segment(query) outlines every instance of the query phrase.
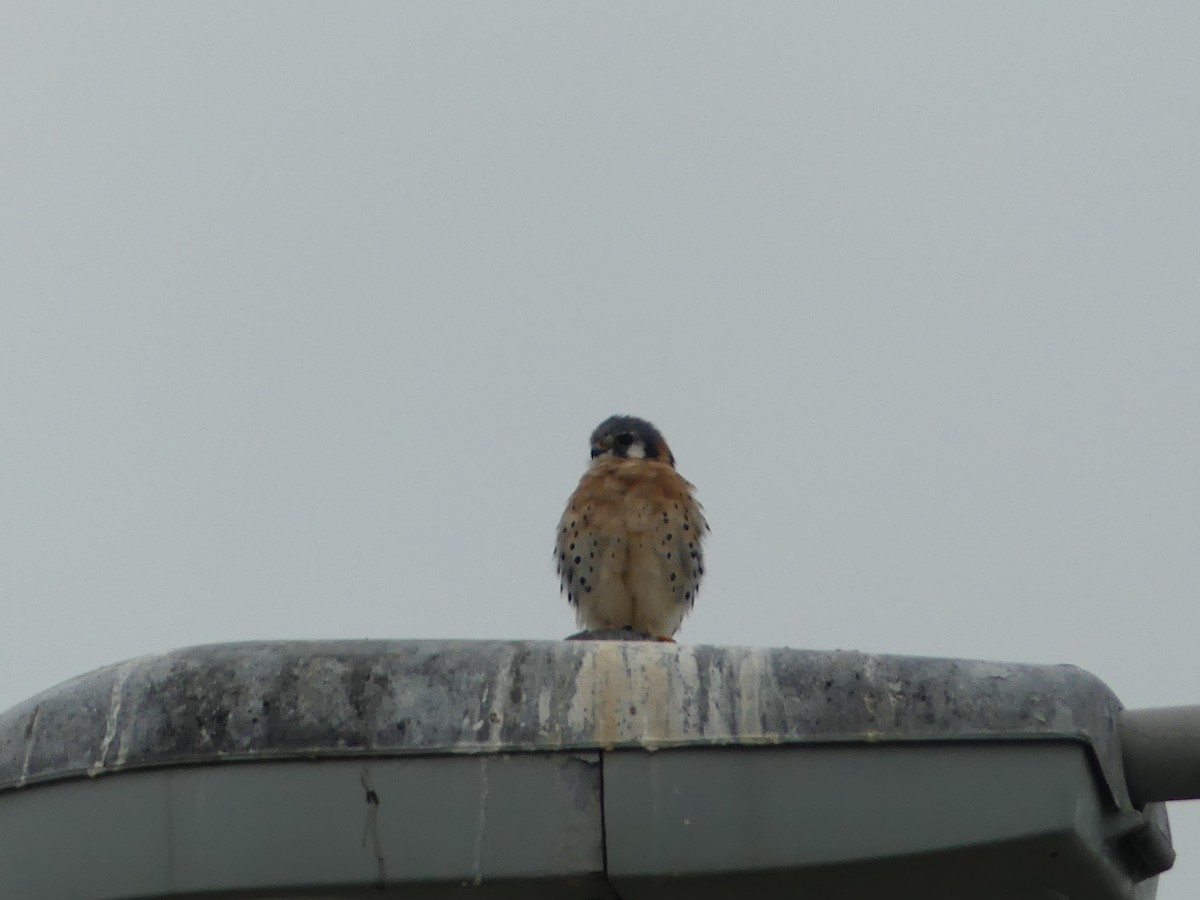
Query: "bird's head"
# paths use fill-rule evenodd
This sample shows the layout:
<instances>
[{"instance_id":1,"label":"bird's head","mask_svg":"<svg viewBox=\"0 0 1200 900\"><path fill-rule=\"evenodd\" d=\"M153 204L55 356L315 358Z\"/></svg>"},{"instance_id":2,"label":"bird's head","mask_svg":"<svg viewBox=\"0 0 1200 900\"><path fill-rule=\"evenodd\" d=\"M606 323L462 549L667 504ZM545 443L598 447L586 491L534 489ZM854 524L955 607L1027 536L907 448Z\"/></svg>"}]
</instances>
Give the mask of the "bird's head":
<instances>
[{"instance_id":1,"label":"bird's head","mask_svg":"<svg viewBox=\"0 0 1200 900\"><path fill-rule=\"evenodd\" d=\"M674 466L674 457L660 432L650 423L638 417L614 415L600 423L591 435L591 456L593 460L610 459L654 459Z\"/></svg>"}]
</instances>

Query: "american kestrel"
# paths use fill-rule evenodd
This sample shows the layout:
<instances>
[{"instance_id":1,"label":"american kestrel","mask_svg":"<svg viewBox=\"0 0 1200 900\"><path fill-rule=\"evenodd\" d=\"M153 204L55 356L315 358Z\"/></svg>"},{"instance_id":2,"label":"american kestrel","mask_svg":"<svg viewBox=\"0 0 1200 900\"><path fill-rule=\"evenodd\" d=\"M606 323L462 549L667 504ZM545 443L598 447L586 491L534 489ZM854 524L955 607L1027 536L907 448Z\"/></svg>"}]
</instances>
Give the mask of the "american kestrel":
<instances>
[{"instance_id":1,"label":"american kestrel","mask_svg":"<svg viewBox=\"0 0 1200 900\"><path fill-rule=\"evenodd\" d=\"M670 640L693 605L703 573L702 539L709 529L701 507L693 496L694 487L676 471L674 457L660 432L650 422L630 416L612 416L601 423L591 435L591 463L568 502L559 524L555 552L561 587L576 610L578 623L587 630L628 629L656 638Z\"/></svg>"}]
</instances>

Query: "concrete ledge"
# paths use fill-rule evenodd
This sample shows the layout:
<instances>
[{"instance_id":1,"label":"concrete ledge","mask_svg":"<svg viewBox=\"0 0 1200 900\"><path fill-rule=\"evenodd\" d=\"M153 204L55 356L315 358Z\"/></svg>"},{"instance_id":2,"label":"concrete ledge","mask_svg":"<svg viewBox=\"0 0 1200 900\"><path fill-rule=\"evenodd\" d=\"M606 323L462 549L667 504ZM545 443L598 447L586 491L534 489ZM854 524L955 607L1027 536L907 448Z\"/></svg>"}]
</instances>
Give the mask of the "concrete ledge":
<instances>
[{"instance_id":1,"label":"concrete ledge","mask_svg":"<svg viewBox=\"0 0 1200 900\"><path fill-rule=\"evenodd\" d=\"M1040 900L1056 895L1111 900L1153 896L1153 882L1136 885L1126 860L1113 846L1086 749L1080 744L887 745L729 748L428 757L186 766L49 784L0 797L0 892L22 900L124 900L155 897L286 898L414 897L547 898L779 898L952 900L970 897Z\"/></svg>"},{"instance_id":2,"label":"concrete ledge","mask_svg":"<svg viewBox=\"0 0 1200 900\"><path fill-rule=\"evenodd\" d=\"M125 661L70 680L0 714L0 792L51 780L107 774L146 767L245 761L456 753L488 753L684 746L1040 739L1076 741L1090 748L1112 804L1130 808L1115 725L1121 703L1101 681L1080 669L855 653L681 645L650 642L321 641L244 643L203 646Z\"/></svg>"},{"instance_id":3,"label":"concrete ledge","mask_svg":"<svg viewBox=\"0 0 1200 900\"><path fill-rule=\"evenodd\" d=\"M1034 900L1055 896L1148 900L1173 857L1163 806L1133 804L1126 789L1118 731L1119 702L1100 681L1080 669L814 651L684 646L642 640L582 640L555 642L375 641L249 643L199 647L122 662L67 682L0 714L0 896L36 900L146 900L150 898L451 897L688 900L734 896L957 900L963 896Z\"/></svg>"}]
</instances>

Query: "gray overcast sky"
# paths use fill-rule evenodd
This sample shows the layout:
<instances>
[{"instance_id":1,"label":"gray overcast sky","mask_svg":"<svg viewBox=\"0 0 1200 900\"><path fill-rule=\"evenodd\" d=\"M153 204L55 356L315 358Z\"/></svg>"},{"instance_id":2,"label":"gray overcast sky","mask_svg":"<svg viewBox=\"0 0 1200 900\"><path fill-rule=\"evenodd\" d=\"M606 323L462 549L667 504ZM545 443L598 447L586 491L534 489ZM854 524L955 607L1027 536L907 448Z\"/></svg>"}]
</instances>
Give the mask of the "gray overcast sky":
<instances>
[{"instance_id":1,"label":"gray overcast sky","mask_svg":"<svg viewBox=\"0 0 1200 900\"><path fill-rule=\"evenodd\" d=\"M0 589L8 625L0 638L0 708L99 664L189 644L256 638L383 637L557 638L575 629L551 571L554 523L585 464L590 429L614 411L644 415L662 428L713 522L707 581L680 640L1079 664L1105 679L1129 706L1200 702L1200 368L1200 16L1194 4L580 4L11 3L0 5ZM1200 891L1200 810L1172 807L1180 861L1158 896L1183 900Z\"/></svg>"}]
</instances>

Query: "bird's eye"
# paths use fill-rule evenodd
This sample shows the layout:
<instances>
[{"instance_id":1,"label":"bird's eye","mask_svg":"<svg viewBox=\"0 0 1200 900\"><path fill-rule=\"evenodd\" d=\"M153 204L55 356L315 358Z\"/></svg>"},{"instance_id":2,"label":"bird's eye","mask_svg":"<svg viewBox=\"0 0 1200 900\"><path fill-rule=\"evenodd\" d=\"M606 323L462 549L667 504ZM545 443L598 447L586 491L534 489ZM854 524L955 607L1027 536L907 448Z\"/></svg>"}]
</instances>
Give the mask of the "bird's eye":
<instances>
[{"instance_id":1,"label":"bird's eye","mask_svg":"<svg viewBox=\"0 0 1200 900\"><path fill-rule=\"evenodd\" d=\"M617 444L627 447L631 445L634 441L634 436L629 433L618 434L616 440Z\"/></svg>"}]
</instances>

